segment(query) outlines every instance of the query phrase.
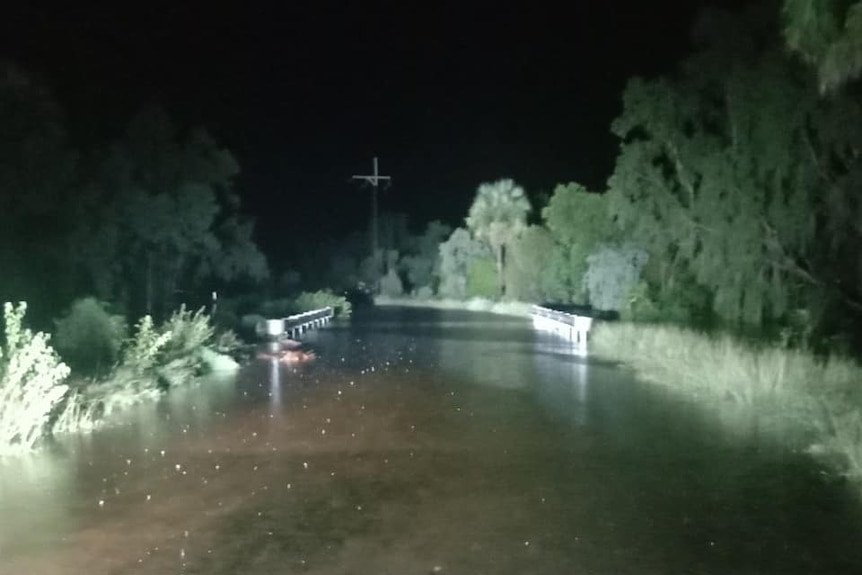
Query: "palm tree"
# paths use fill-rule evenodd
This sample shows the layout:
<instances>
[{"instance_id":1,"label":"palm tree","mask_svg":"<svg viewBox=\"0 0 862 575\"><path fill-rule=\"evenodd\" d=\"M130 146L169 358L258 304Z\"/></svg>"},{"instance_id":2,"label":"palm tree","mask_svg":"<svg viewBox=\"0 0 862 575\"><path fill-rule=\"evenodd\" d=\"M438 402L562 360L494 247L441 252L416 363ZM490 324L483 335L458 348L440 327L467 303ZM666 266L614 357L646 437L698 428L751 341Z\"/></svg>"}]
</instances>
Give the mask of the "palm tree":
<instances>
[{"instance_id":1,"label":"palm tree","mask_svg":"<svg viewBox=\"0 0 862 575\"><path fill-rule=\"evenodd\" d=\"M532 209L523 189L510 179L502 179L495 182L480 185L466 221L467 226L477 238L486 242L492 250L495 256L498 275L499 295L505 295L504 273L505 267L506 248L526 227L527 214Z\"/></svg>"}]
</instances>

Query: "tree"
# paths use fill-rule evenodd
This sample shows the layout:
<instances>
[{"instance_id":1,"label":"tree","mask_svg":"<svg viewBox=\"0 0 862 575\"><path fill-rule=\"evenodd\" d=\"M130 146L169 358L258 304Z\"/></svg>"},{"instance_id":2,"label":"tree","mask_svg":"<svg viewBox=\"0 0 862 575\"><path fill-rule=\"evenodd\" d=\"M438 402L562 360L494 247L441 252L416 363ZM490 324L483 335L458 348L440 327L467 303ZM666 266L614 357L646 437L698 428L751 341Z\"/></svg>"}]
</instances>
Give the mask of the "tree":
<instances>
[{"instance_id":1,"label":"tree","mask_svg":"<svg viewBox=\"0 0 862 575\"><path fill-rule=\"evenodd\" d=\"M548 294L556 301L584 303L583 277L587 269L587 257L601 243L612 239L615 231L613 223L609 216L607 202L604 196L587 191L582 185L575 183L557 185L548 204L542 211L543 220L555 242L549 256L553 264L545 268L544 281Z\"/></svg>"},{"instance_id":2,"label":"tree","mask_svg":"<svg viewBox=\"0 0 862 575\"><path fill-rule=\"evenodd\" d=\"M439 272L439 245L452 234L452 228L438 221L432 221L427 225L425 230L422 234L411 241L406 254L402 258L399 266L405 271L406 277L413 292L428 287L432 292L436 289L435 280Z\"/></svg>"},{"instance_id":3,"label":"tree","mask_svg":"<svg viewBox=\"0 0 862 575\"><path fill-rule=\"evenodd\" d=\"M526 227L527 216L531 207L523 189L510 179L504 179L480 185L466 221L467 227L482 241L486 242L494 254L497 269L499 296L505 295L505 277L506 249L512 242Z\"/></svg>"},{"instance_id":4,"label":"tree","mask_svg":"<svg viewBox=\"0 0 862 575\"><path fill-rule=\"evenodd\" d=\"M478 259L491 257L490 251L486 244L473 239L469 232L463 228L458 228L452 232L448 240L439 245L440 261L440 280L439 295L455 299L464 299L467 295L467 283L473 262Z\"/></svg>"},{"instance_id":5,"label":"tree","mask_svg":"<svg viewBox=\"0 0 862 575\"><path fill-rule=\"evenodd\" d=\"M833 92L841 88L846 82L859 77L862 72L862 1L810 0L784 0L783 8L784 24L784 35L788 46L816 69L820 86L821 92Z\"/></svg>"},{"instance_id":6,"label":"tree","mask_svg":"<svg viewBox=\"0 0 862 575\"><path fill-rule=\"evenodd\" d=\"M91 283L102 299L125 300L140 312L164 314L176 303L177 295L200 289L207 281L232 282L244 276L259 281L268 275L266 261L253 242L253 224L239 213L239 200L231 186L239 168L231 154L219 146L203 129L181 134L162 110L150 107L133 119L124 138L108 151L79 206L75 256L83 269L89 270Z\"/></svg>"},{"instance_id":7,"label":"tree","mask_svg":"<svg viewBox=\"0 0 862 575\"><path fill-rule=\"evenodd\" d=\"M59 300L71 297L71 282L64 281L71 271L67 255L68 244L65 240L74 221L70 208L74 200L77 184L78 153L68 143L61 110L43 83L13 64L0 61L0 195L0 267L3 271L3 280L0 284L0 295L4 301L28 300L33 310L44 312L47 305L57 312L64 306Z\"/></svg>"},{"instance_id":8,"label":"tree","mask_svg":"<svg viewBox=\"0 0 862 575\"><path fill-rule=\"evenodd\" d=\"M546 300L545 270L549 269L549 263L554 246L554 241L549 231L545 227L533 225L528 227L520 236L513 241L509 251L509 264L506 271L506 293L515 300L540 303Z\"/></svg>"},{"instance_id":9,"label":"tree","mask_svg":"<svg viewBox=\"0 0 862 575\"><path fill-rule=\"evenodd\" d=\"M677 79L631 80L623 97L623 112L611 128L623 141L608 193L612 213L630 237L662 263L660 286L672 286L675 277L689 275L711 292L714 310L724 319L759 325L768 321L781 321L790 310L839 298L855 308L856 288L838 287L835 273L842 269L832 243L847 246L850 237L857 237L849 222L836 223L840 213L860 213L848 196L853 175L858 172L858 128L837 123L836 109L856 109L849 101L823 102L777 48L760 49L756 42L729 41L726 34L711 34L699 52L685 62ZM738 22L734 31L754 37L757 23ZM834 221L839 230L829 230L825 224Z\"/></svg>"},{"instance_id":10,"label":"tree","mask_svg":"<svg viewBox=\"0 0 862 575\"><path fill-rule=\"evenodd\" d=\"M596 309L604 311L622 311L626 306L628 297L640 278L641 273L649 258L645 251L633 245L629 244L617 247L608 245L600 246L595 252L588 257L588 270L584 277L584 283L589 296L590 305Z\"/></svg>"}]
</instances>

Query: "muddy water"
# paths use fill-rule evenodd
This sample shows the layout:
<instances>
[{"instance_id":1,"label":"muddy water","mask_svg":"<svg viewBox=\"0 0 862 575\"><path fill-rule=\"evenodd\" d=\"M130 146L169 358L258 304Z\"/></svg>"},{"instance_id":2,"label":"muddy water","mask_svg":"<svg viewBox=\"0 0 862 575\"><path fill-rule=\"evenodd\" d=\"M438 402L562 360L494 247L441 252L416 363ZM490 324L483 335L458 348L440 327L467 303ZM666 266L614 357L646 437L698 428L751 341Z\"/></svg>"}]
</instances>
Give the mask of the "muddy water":
<instances>
[{"instance_id":1,"label":"muddy water","mask_svg":"<svg viewBox=\"0 0 862 575\"><path fill-rule=\"evenodd\" d=\"M319 354L318 362L295 370L261 361L246 367L236 379L212 380L135 411L123 426L63 442L39 456L0 463L0 574L195 574L401 574L852 573L862 573L862 516L848 489L828 479L804 457L765 446L744 432L727 434L695 408L635 382L624 371L573 354L565 344L532 332L524 321L464 313L390 310L307 335Z\"/></svg>"}]
</instances>

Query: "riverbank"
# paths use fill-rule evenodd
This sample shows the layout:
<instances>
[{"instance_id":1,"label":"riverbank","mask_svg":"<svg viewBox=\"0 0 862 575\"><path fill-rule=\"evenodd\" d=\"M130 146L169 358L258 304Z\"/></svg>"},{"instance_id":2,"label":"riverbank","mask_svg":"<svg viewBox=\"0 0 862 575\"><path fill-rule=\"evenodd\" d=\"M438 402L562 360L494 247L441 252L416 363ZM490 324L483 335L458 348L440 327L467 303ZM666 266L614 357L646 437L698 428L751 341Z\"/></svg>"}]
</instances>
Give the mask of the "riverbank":
<instances>
[{"instance_id":1,"label":"riverbank","mask_svg":"<svg viewBox=\"0 0 862 575\"><path fill-rule=\"evenodd\" d=\"M852 480L862 489L862 366L847 358L819 359L804 351L768 346L753 348L727 335L714 337L677 327L620 323L602 323L595 326L591 334L591 352L600 357L629 365L643 380L662 385L694 398L713 409L720 410L725 404L741 408L762 433L773 439L803 447L826 462L836 473Z\"/></svg>"},{"instance_id":2,"label":"riverbank","mask_svg":"<svg viewBox=\"0 0 862 575\"><path fill-rule=\"evenodd\" d=\"M396 298L385 296L377 296L373 299L376 306L395 306L455 310L478 311L504 315L529 318L531 314L533 304L522 302L497 302L482 298L473 298L469 300L439 299L428 299Z\"/></svg>"}]
</instances>

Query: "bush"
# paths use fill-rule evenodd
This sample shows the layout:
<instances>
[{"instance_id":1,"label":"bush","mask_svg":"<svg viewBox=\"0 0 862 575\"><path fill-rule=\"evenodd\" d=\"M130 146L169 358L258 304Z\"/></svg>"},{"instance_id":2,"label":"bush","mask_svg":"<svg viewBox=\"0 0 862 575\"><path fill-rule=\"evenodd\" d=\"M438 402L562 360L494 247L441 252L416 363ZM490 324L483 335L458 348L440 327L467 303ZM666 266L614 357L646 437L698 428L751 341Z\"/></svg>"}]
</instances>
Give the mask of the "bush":
<instances>
[{"instance_id":1,"label":"bush","mask_svg":"<svg viewBox=\"0 0 862 575\"><path fill-rule=\"evenodd\" d=\"M416 290L415 289L413 296L415 300L425 301L433 299L434 293L432 288L428 286L423 286Z\"/></svg>"},{"instance_id":2,"label":"bush","mask_svg":"<svg viewBox=\"0 0 862 575\"><path fill-rule=\"evenodd\" d=\"M27 304L21 303L17 308L7 302L4 307L5 330L5 343L0 348L0 453L32 449L42 437L51 414L62 401L68 390L66 379L70 371L49 344L50 336L40 332L34 334L22 326Z\"/></svg>"},{"instance_id":3,"label":"bush","mask_svg":"<svg viewBox=\"0 0 862 575\"><path fill-rule=\"evenodd\" d=\"M111 370L119 358L119 352L126 335L126 325L123 316L109 314L105 305L94 298L90 297L75 301L64 317L56 321L56 331L54 336L55 346L64 361L76 374L88 377L102 375Z\"/></svg>"},{"instance_id":4,"label":"bush","mask_svg":"<svg viewBox=\"0 0 862 575\"><path fill-rule=\"evenodd\" d=\"M209 317L202 310L192 313L182 307L160 326L155 326L150 316L144 316L136 325L134 334L125 344L120 354L121 360L109 376L96 381L78 382L58 411L52 428L57 434L93 428L119 411L144 399L154 397L168 388L185 384L204 372L207 365L213 362L212 356L205 353L206 345L214 336Z\"/></svg>"},{"instance_id":5,"label":"bush","mask_svg":"<svg viewBox=\"0 0 862 575\"><path fill-rule=\"evenodd\" d=\"M636 285L649 257L645 251L632 245L615 247L606 245L602 245L593 253L587 257L588 268L583 280L588 293L589 303L596 309L604 311L620 311L625 308L632 290Z\"/></svg>"},{"instance_id":6,"label":"bush","mask_svg":"<svg viewBox=\"0 0 862 575\"><path fill-rule=\"evenodd\" d=\"M338 295L329 290L320 290L315 292L303 292L296 298L295 302L299 313L327 307L333 307L335 315L350 315L352 310L350 302L342 295Z\"/></svg>"},{"instance_id":7,"label":"bush","mask_svg":"<svg viewBox=\"0 0 862 575\"><path fill-rule=\"evenodd\" d=\"M386 275L380 279L380 291L382 295L390 297L400 297L404 294L403 284L400 278L394 269L390 269Z\"/></svg>"}]
</instances>

